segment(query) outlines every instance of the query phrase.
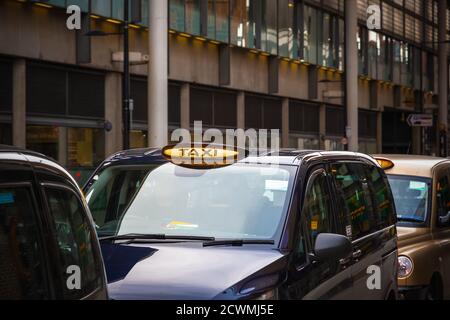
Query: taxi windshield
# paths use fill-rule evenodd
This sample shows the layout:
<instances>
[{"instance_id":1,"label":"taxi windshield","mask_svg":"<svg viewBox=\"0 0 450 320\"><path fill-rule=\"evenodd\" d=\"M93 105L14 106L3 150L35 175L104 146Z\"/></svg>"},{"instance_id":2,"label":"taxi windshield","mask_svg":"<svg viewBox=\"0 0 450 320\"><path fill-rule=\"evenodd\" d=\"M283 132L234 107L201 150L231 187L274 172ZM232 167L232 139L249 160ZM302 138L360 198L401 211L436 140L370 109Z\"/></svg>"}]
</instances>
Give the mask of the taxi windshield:
<instances>
[{"instance_id":1,"label":"taxi windshield","mask_svg":"<svg viewBox=\"0 0 450 320\"><path fill-rule=\"evenodd\" d=\"M159 166L147 167L146 175L138 181L139 187L135 192L127 207L118 214L108 214L108 205L104 204L105 211L91 210L97 225L99 236L135 234L157 234L213 237L217 239L274 239L283 224L286 214L296 168L291 166L270 166L246 164L237 164L212 170L190 169L169 163ZM87 194L87 199L90 207L94 207L102 191L108 183L104 182L112 176L110 171L117 170L112 167L105 170L99 175Z\"/></svg>"},{"instance_id":2,"label":"taxi windshield","mask_svg":"<svg viewBox=\"0 0 450 320\"><path fill-rule=\"evenodd\" d=\"M430 201L430 197L431 179L411 176L388 175L389 183L390 183L395 203L399 224L421 224L426 222Z\"/></svg>"}]
</instances>

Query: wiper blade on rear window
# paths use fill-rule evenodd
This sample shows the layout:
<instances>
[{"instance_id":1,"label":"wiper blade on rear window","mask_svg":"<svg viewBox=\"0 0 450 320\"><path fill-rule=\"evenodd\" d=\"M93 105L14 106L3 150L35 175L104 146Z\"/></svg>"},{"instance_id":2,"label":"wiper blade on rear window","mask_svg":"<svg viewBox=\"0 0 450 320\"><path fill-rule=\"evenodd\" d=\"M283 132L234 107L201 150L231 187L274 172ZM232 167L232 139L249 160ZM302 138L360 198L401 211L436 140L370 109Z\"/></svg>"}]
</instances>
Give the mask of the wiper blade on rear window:
<instances>
[{"instance_id":1,"label":"wiper blade on rear window","mask_svg":"<svg viewBox=\"0 0 450 320\"><path fill-rule=\"evenodd\" d=\"M248 240L241 239L237 239L235 240L222 240L205 242L203 245L204 247L219 246L239 246L255 244L256 245L263 245L267 244L270 245L274 245L276 241L270 240L258 240L246 239Z\"/></svg>"},{"instance_id":2,"label":"wiper blade on rear window","mask_svg":"<svg viewBox=\"0 0 450 320\"><path fill-rule=\"evenodd\" d=\"M103 237L98 240L105 241L109 240L113 241L120 240L183 240L206 241L213 241L216 239L213 237L193 236L177 235L155 234L126 234L122 235L118 235Z\"/></svg>"}]
</instances>

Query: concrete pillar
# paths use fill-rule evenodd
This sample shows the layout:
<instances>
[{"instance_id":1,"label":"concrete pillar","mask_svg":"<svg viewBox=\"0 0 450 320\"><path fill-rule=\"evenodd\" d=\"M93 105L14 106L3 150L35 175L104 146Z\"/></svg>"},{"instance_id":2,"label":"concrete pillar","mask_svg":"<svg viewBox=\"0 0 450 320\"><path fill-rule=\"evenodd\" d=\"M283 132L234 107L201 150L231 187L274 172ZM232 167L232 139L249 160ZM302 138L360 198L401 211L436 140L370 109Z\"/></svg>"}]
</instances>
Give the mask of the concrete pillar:
<instances>
[{"instance_id":1,"label":"concrete pillar","mask_svg":"<svg viewBox=\"0 0 450 320\"><path fill-rule=\"evenodd\" d=\"M345 48L345 76L346 98L347 127L348 149L350 151L358 151L359 147L358 146L358 54L356 38L357 32L357 0L345 0L345 37L346 41Z\"/></svg>"},{"instance_id":2,"label":"concrete pillar","mask_svg":"<svg viewBox=\"0 0 450 320\"><path fill-rule=\"evenodd\" d=\"M237 100L237 128L240 129L244 129L245 131L245 92L241 92L243 91L239 92L238 91Z\"/></svg>"},{"instance_id":3,"label":"concrete pillar","mask_svg":"<svg viewBox=\"0 0 450 320\"><path fill-rule=\"evenodd\" d=\"M14 60L13 67L13 103L12 122L13 144L15 146L23 148L26 148L26 62L24 59Z\"/></svg>"},{"instance_id":4,"label":"concrete pillar","mask_svg":"<svg viewBox=\"0 0 450 320\"><path fill-rule=\"evenodd\" d=\"M150 55L148 78L148 105L149 147L162 147L168 144L168 0L149 1L149 57Z\"/></svg>"},{"instance_id":5,"label":"concrete pillar","mask_svg":"<svg viewBox=\"0 0 450 320\"><path fill-rule=\"evenodd\" d=\"M58 160L59 164L65 167L68 163L68 134L68 128L64 127L59 127L58 130Z\"/></svg>"},{"instance_id":6,"label":"concrete pillar","mask_svg":"<svg viewBox=\"0 0 450 320\"><path fill-rule=\"evenodd\" d=\"M319 148L324 151L325 147L326 127L326 108L325 104L321 103L319 109Z\"/></svg>"},{"instance_id":7,"label":"concrete pillar","mask_svg":"<svg viewBox=\"0 0 450 320\"><path fill-rule=\"evenodd\" d=\"M440 152L440 156L446 157L448 153L447 141L448 121L448 72L447 49L447 9L447 0L439 0L438 4L439 8L438 13L439 35L438 60L439 68L439 79L438 83L439 105L438 125L440 141L438 142Z\"/></svg>"},{"instance_id":8,"label":"concrete pillar","mask_svg":"<svg viewBox=\"0 0 450 320\"><path fill-rule=\"evenodd\" d=\"M122 126L123 128L122 119L122 98L121 94L122 78L122 74L111 72L106 74L105 81L105 120L110 122L112 125L112 130L108 132L105 132L105 155L108 156L122 149Z\"/></svg>"},{"instance_id":9,"label":"concrete pillar","mask_svg":"<svg viewBox=\"0 0 450 320\"><path fill-rule=\"evenodd\" d=\"M181 128L185 129L190 130L190 84L186 83L181 86L180 95L180 120Z\"/></svg>"},{"instance_id":10,"label":"concrete pillar","mask_svg":"<svg viewBox=\"0 0 450 320\"><path fill-rule=\"evenodd\" d=\"M289 124L289 100L288 98L284 98L282 102L282 122L281 135L282 133L281 140L281 147L284 148L289 148L289 135L290 131Z\"/></svg>"},{"instance_id":11,"label":"concrete pillar","mask_svg":"<svg viewBox=\"0 0 450 320\"><path fill-rule=\"evenodd\" d=\"M377 128L376 137L377 153L381 154L383 145L382 144L383 135L382 128L383 128L382 123L382 118L383 113L380 111L381 112L377 112L376 126Z\"/></svg>"}]
</instances>

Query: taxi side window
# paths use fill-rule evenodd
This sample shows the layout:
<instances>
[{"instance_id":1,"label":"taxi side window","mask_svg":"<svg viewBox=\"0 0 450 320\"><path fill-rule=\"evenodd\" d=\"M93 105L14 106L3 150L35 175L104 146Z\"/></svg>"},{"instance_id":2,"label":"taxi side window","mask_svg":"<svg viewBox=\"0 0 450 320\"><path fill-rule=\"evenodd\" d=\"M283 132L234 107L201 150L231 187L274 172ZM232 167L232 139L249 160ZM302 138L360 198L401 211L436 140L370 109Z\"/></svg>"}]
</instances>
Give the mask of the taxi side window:
<instances>
[{"instance_id":1,"label":"taxi side window","mask_svg":"<svg viewBox=\"0 0 450 320\"><path fill-rule=\"evenodd\" d=\"M306 235L311 245L311 249L314 247L317 236L321 233L333 233L333 224L332 215L330 207L330 192L328 186L327 178L324 170L318 170L310 178L304 200L302 213L306 222ZM304 245L304 243L300 245Z\"/></svg>"},{"instance_id":2,"label":"taxi side window","mask_svg":"<svg viewBox=\"0 0 450 320\"><path fill-rule=\"evenodd\" d=\"M46 188L46 192L48 204L56 233L57 248L59 249L59 262L61 275L63 296L66 299L78 299L83 298L97 289L101 284L101 273L98 262L95 256L93 246L95 237L90 226L90 222L80 201L74 193L68 190L56 188ZM71 278L72 281L68 282L70 276L77 273L73 268L74 266L78 268L80 279ZM71 286L79 280L79 287ZM68 283L72 284L70 287Z\"/></svg>"},{"instance_id":3,"label":"taxi side window","mask_svg":"<svg viewBox=\"0 0 450 320\"><path fill-rule=\"evenodd\" d=\"M45 290L46 284L44 273L44 260L38 237L38 227L36 223L35 213L30 190L26 188L0 188L0 300L4 299L9 300L32 300L49 298Z\"/></svg>"},{"instance_id":4,"label":"taxi side window","mask_svg":"<svg viewBox=\"0 0 450 320\"><path fill-rule=\"evenodd\" d=\"M382 169L375 166L366 166L369 178L369 185L373 194L373 198L374 210L376 214L376 221L375 221L378 230L386 228L395 224L396 222L396 216L394 208L394 203L391 191L390 190L389 183L386 176L382 173Z\"/></svg>"},{"instance_id":5,"label":"taxi side window","mask_svg":"<svg viewBox=\"0 0 450 320\"><path fill-rule=\"evenodd\" d=\"M438 179L437 188L437 194L438 226L445 227L450 226L449 220L450 206L450 188L447 174Z\"/></svg>"},{"instance_id":6,"label":"taxi side window","mask_svg":"<svg viewBox=\"0 0 450 320\"><path fill-rule=\"evenodd\" d=\"M353 241L371 233L375 227L375 220L370 191L368 184L367 178L364 171L364 167L362 163L336 163L331 166L331 170L336 186L338 201L342 202L344 212L340 212L340 221L350 221L350 225L340 226L343 233Z\"/></svg>"}]
</instances>

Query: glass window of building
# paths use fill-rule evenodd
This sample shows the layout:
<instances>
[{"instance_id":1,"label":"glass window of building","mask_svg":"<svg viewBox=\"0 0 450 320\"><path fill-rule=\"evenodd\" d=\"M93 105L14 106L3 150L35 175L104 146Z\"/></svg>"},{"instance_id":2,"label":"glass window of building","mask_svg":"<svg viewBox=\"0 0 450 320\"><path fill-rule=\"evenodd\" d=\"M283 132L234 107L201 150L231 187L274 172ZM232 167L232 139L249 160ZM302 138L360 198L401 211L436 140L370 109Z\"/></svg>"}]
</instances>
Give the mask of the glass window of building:
<instances>
[{"instance_id":1,"label":"glass window of building","mask_svg":"<svg viewBox=\"0 0 450 320\"><path fill-rule=\"evenodd\" d=\"M313 64L317 64L318 48L318 31L319 29L318 12L316 9L309 6L305 6L304 15L304 33L303 37L304 45L304 53L303 51L304 60Z\"/></svg>"},{"instance_id":2,"label":"glass window of building","mask_svg":"<svg viewBox=\"0 0 450 320\"><path fill-rule=\"evenodd\" d=\"M88 12L89 10L89 0L66 0L66 7L70 6L71 5L78 5L82 11L83 12ZM61 0L62 3L63 0Z\"/></svg>"},{"instance_id":3,"label":"glass window of building","mask_svg":"<svg viewBox=\"0 0 450 320\"><path fill-rule=\"evenodd\" d=\"M376 142L377 134L377 113L372 111L366 110L359 110L358 116L359 120L359 151L363 153L369 154L373 154L377 153L377 140Z\"/></svg>"},{"instance_id":4,"label":"glass window of building","mask_svg":"<svg viewBox=\"0 0 450 320\"><path fill-rule=\"evenodd\" d=\"M43 114L48 114L53 116L66 114L67 74L64 70L59 68L35 64L29 64L27 67L26 91L27 89L27 113L40 115Z\"/></svg>"},{"instance_id":5,"label":"glass window of building","mask_svg":"<svg viewBox=\"0 0 450 320\"><path fill-rule=\"evenodd\" d=\"M181 95L180 89L180 85L179 85L175 83L169 83L169 89L168 87L169 93L168 105L169 111L169 125L172 125L178 127L180 126L181 119L180 100L180 93Z\"/></svg>"},{"instance_id":6,"label":"glass window of building","mask_svg":"<svg viewBox=\"0 0 450 320\"><path fill-rule=\"evenodd\" d=\"M132 117L133 122L140 122L147 123L148 119L148 111L147 104L148 106L147 95L147 80L144 78L133 78L131 81L131 97L134 103Z\"/></svg>"},{"instance_id":7,"label":"glass window of building","mask_svg":"<svg viewBox=\"0 0 450 320\"><path fill-rule=\"evenodd\" d=\"M7 145L12 145L12 128L11 124L4 123L0 123L0 144Z\"/></svg>"},{"instance_id":8,"label":"glass window of building","mask_svg":"<svg viewBox=\"0 0 450 320\"><path fill-rule=\"evenodd\" d=\"M68 87L67 98L68 102L67 109L67 114L71 116L95 118L104 118L104 108L105 79L102 74L79 72L68 72L67 77L67 89Z\"/></svg>"},{"instance_id":9,"label":"glass window of building","mask_svg":"<svg viewBox=\"0 0 450 320\"><path fill-rule=\"evenodd\" d=\"M237 117L237 112L236 97L235 93L226 91L195 87L191 89L190 97L191 101L191 111L190 109L191 125L196 121L202 121L204 127L209 127L231 129L236 127Z\"/></svg>"},{"instance_id":10,"label":"glass window of building","mask_svg":"<svg viewBox=\"0 0 450 320\"><path fill-rule=\"evenodd\" d=\"M281 130L282 125L282 121L281 102L279 99L269 98L253 95L246 95L245 102L245 127L248 129L277 129Z\"/></svg>"},{"instance_id":11,"label":"glass window of building","mask_svg":"<svg viewBox=\"0 0 450 320\"><path fill-rule=\"evenodd\" d=\"M231 0L231 6L230 13L231 17L230 36L231 43L241 47L254 48L255 46L255 24L252 18L253 5L252 5L254 0Z\"/></svg>"},{"instance_id":12,"label":"glass window of building","mask_svg":"<svg viewBox=\"0 0 450 320\"><path fill-rule=\"evenodd\" d=\"M414 68L413 59L413 47L410 45L406 43L402 43L401 46L401 80L403 85L408 86L413 86L413 66Z\"/></svg>"},{"instance_id":13,"label":"glass window of building","mask_svg":"<svg viewBox=\"0 0 450 320\"><path fill-rule=\"evenodd\" d=\"M74 71L55 65L31 64L27 68L27 113L33 115L46 115L66 117L69 116L82 117L99 119L104 117L104 96L105 90L103 74L89 71Z\"/></svg>"},{"instance_id":14,"label":"glass window of building","mask_svg":"<svg viewBox=\"0 0 450 320\"><path fill-rule=\"evenodd\" d=\"M378 34L378 38L379 46L380 50L378 51L377 66L377 75L378 73L377 79L379 80L388 81L392 80L392 42L390 38L384 35Z\"/></svg>"},{"instance_id":15,"label":"glass window of building","mask_svg":"<svg viewBox=\"0 0 450 320\"><path fill-rule=\"evenodd\" d=\"M100 15L106 17L111 17L111 8L112 8L110 0L91 0L91 12L94 14Z\"/></svg>"},{"instance_id":16,"label":"glass window of building","mask_svg":"<svg viewBox=\"0 0 450 320\"><path fill-rule=\"evenodd\" d=\"M359 27L358 30L357 40L358 56L358 70L360 75L367 75L368 66L367 47L367 40L368 34L367 29L363 28L364 27Z\"/></svg>"},{"instance_id":17,"label":"glass window of building","mask_svg":"<svg viewBox=\"0 0 450 320\"><path fill-rule=\"evenodd\" d=\"M104 141L104 130L100 129L86 128L68 128L67 152L67 160L69 168L94 168L100 164L104 160L105 156L104 152L105 148Z\"/></svg>"},{"instance_id":18,"label":"glass window of building","mask_svg":"<svg viewBox=\"0 0 450 320\"><path fill-rule=\"evenodd\" d=\"M198 35L200 35L201 24L200 13L200 0L185 0L185 31L191 34Z\"/></svg>"},{"instance_id":19,"label":"glass window of building","mask_svg":"<svg viewBox=\"0 0 450 320\"><path fill-rule=\"evenodd\" d=\"M8 61L4 61L0 60L0 113L7 112L5 113L10 113L12 109L12 93L13 89L12 84L12 63Z\"/></svg>"},{"instance_id":20,"label":"glass window of building","mask_svg":"<svg viewBox=\"0 0 450 320\"><path fill-rule=\"evenodd\" d=\"M264 51L274 55L278 54L278 25L278 19L277 15L272 13L277 12L277 5L276 1L268 0L262 0L262 9L263 13L262 15L261 38L261 49Z\"/></svg>"},{"instance_id":21,"label":"glass window of building","mask_svg":"<svg viewBox=\"0 0 450 320\"><path fill-rule=\"evenodd\" d=\"M70 128L54 126L50 126L28 125L26 132L26 141L28 149L41 153L50 157L69 169L69 170L80 184L86 180L92 172L105 158L105 138L103 129L87 128Z\"/></svg>"},{"instance_id":22,"label":"glass window of building","mask_svg":"<svg viewBox=\"0 0 450 320\"><path fill-rule=\"evenodd\" d=\"M54 126L36 126L28 125L26 131L26 143L27 149L35 151L48 156L53 159L57 161L59 160L59 151L60 131L58 127ZM64 143L65 141L61 142Z\"/></svg>"},{"instance_id":23,"label":"glass window of building","mask_svg":"<svg viewBox=\"0 0 450 320\"><path fill-rule=\"evenodd\" d=\"M376 79L377 77L377 59L379 51L378 33L377 35L377 33L373 31L369 31L368 34L368 74L370 78Z\"/></svg>"},{"instance_id":24,"label":"glass window of building","mask_svg":"<svg viewBox=\"0 0 450 320\"><path fill-rule=\"evenodd\" d=\"M130 133L130 146L132 149L141 148L146 148L148 144L147 141L147 131L139 130L132 130Z\"/></svg>"},{"instance_id":25,"label":"glass window of building","mask_svg":"<svg viewBox=\"0 0 450 320\"><path fill-rule=\"evenodd\" d=\"M393 44L393 75L392 79L394 83L401 83L401 66L403 50L402 49L402 44L401 42L394 39L392 40Z\"/></svg>"},{"instance_id":26,"label":"glass window of building","mask_svg":"<svg viewBox=\"0 0 450 320\"><path fill-rule=\"evenodd\" d=\"M316 150L320 149L319 136L319 106L317 105L296 101L290 101L289 112L289 127L290 131L289 138L289 148L303 149Z\"/></svg>"},{"instance_id":27,"label":"glass window of building","mask_svg":"<svg viewBox=\"0 0 450 320\"><path fill-rule=\"evenodd\" d=\"M228 20L229 12L229 0L208 0L208 28L207 35L209 39L214 39L223 42L229 42L229 18Z\"/></svg>"},{"instance_id":28,"label":"glass window of building","mask_svg":"<svg viewBox=\"0 0 450 320\"><path fill-rule=\"evenodd\" d=\"M324 66L332 67L336 66L335 62L333 30L334 30L334 23L335 19L329 14L323 11L322 16L322 27L321 46L321 50L319 50L319 63Z\"/></svg>"},{"instance_id":29,"label":"glass window of building","mask_svg":"<svg viewBox=\"0 0 450 320\"><path fill-rule=\"evenodd\" d=\"M295 59L299 56L298 52L299 48L298 39L297 12L297 2L290 0L278 0L278 35L279 51L279 55Z\"/></svg>"},{"instance_id":30,"label":"glass window of building","mask_svg":"<svg viewBox=\"0 0 450 320\"><path fill-rule=\"evenodd\" d=\"M345 126L346 122L345 117L345 111L343 107L338 106L334 106L328 105L326 108L326 135L325 142L325 150L334 151L343 151L345 146L342 144L345 133Z\"/></svg>"},{"instance_id":31,"label":"glass window of building","mask_svg":"<svg viewBox=\"0 0 450 320\"><path fill-rule=\"evenodd\" d=\"M184 5L185 1L183 0L170 0L170 14L169 18L170 22L170 28L176 30L181 31L185 31L185 7Z\"/></svg>"}]
</instances>

